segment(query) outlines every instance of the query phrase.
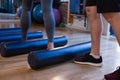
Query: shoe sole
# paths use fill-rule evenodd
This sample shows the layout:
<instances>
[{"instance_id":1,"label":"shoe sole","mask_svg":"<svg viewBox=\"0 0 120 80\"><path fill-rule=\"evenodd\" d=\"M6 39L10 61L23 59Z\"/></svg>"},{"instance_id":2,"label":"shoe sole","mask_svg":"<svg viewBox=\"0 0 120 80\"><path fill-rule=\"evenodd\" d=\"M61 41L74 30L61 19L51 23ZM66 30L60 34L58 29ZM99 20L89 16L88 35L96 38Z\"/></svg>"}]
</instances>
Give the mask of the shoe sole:
<instances>
[{"instance_id":1,"label":"shoe sole","mask_svg":"<svg viewBox=\"0 0 120 80\"><path fill-rule=\"evenodd\" d=\"M74 61L74 63L86 65L90 65L100 67L102 66L102 63L95 64L95 63L83 62Z\"/></svg>"}]
</instances>

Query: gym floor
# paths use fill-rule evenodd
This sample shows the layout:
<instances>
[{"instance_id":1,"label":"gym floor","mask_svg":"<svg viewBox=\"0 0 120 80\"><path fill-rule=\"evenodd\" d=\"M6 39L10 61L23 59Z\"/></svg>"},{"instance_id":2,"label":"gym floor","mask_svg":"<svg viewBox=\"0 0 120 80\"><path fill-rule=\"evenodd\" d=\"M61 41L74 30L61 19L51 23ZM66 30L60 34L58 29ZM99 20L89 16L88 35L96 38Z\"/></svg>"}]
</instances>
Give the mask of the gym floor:
<instances>
[{"instance_id":1,"label":"gym floor","mask_svg":"<svg viewBox=\"0 0 120 80\"><path fill-rule=\"evenodd\" d=\"M117 43L115 39L113 40L107 39L106 37L102 37L101 46L101 54L103 57L103 66L101 67L95 67L87 65L82 65L76 64L71 61L66 62L50 66L46 68L38 70L34 70L30 69L30 68L27 62L27 58L28 54L22 55L6 58L0 56L0 80L102 80L105 74L109 73L113 71L119 66L120 66L120 48ZM56 27L56 29L55 36L59 36L63 35L67 36L68 40L68 44L65 46L67 46L84 42L92 40L90 38L90 34L86 32L83 32L79 30L68 28L64 28ZM6 22L2 20L1 19L0 28L7 27L19 27L19 19L18 21L14 20L16 21L13 20L13 23L10 19L10 23L6 21ZM46 34L43 25L38 24L34 23L33 23L30 29L30 31L38 31L38 30L43 32L44 34L44 38L46 38Z\"/></svg>"}]
</instances>

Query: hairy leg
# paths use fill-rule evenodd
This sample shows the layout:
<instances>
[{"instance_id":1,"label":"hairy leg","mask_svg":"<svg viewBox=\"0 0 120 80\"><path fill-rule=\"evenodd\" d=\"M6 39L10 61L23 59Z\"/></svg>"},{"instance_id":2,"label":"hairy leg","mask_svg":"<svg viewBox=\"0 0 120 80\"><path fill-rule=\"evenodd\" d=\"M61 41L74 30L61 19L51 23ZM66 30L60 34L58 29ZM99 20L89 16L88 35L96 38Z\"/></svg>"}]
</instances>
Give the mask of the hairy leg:
<instances>
[{"instance_id":1,"label":"hairy leg","mask_svg":"<svg viewBox=\"0 0 120 80\"><path fill-rule=\"evenodd\" d=\"M103 13L104 18L109 22L114 32L116 37L119 44L120 46L120 13L118 12L114 12L110 13Z\"/></svg>"},{"instance_id":2,"label":"hairy leg","mask_svg":"<svg viewBox=\"0 0 120 80\"><path fill-rule=\"evenodd\" d=\"M100 55L100 45L101 33L102 29L100 17L100 14L97 14L97 11L96 6L88 6L87 8L86 6L86 11L88 19L90 24L91 38L92 44L91 53L98 56Z\"/></svg>"}]
</instances>

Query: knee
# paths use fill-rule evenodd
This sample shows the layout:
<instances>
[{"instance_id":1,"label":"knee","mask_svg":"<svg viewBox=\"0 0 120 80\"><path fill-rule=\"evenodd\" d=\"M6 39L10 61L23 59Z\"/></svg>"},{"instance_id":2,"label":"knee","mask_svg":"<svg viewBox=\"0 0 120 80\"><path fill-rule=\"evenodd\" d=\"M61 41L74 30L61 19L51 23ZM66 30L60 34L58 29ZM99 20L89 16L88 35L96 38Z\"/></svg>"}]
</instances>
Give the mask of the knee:
<instances>
[{"instance_id":1,"label":"knee","mask_svg":"<svg viewBox=\"0 0 120 80\"><path fill-rule=\"evenodd\" d=\"M96 8L92 7L86 7L86 10L87 16L96 15L97 15L97 11Z\"/></svg>"},{"instance_id":2,"label":"knee","mask_svg":"<svg viewBox=\"0 0 120 80\"><path fill-rule=\"evenodd\" d=\"M86 11L87 13L91 13L92 11L92 9L88 7L86 7Z\"/></svg>"},{"instance_id":3,"label":"knee","mask_svg":"<svg viewBox=\"0 0 120 80\"><path fill-rule=\"evenodd\" d=\"M53 9L49 7L47 8L42 8L43 13L50 13L52 10Z\"/></svg>"},{"instance_id":4,"label":"knee","mask_svg":"<svg viewBox=\"0 0 120 80\"><path fill-rule=\"evenodd\" d=\"M114 20L113 21L114 17L115 16L103 15L106 20L110 23L112 23Z\"/></svg>"},{"instance_id":5,"label":"knee","mask_svg":"<svg viewBox=\"0 0 120 80\"><path fill-rule=\"evenodd\" d=\"M89 8L86 8L86 11L87 15L90 15L92 12L93 11Z\"/></svg>"},{"instance_id":6,"label":"knee","mask_svg":"<svg viewBox=\"0 0 120 80\"><path fill-rule=\"evenodd\" d=\"M31 7L25 6L21 8L24 10L22 11L31 11Z\"/></svg>"}]
</instances>

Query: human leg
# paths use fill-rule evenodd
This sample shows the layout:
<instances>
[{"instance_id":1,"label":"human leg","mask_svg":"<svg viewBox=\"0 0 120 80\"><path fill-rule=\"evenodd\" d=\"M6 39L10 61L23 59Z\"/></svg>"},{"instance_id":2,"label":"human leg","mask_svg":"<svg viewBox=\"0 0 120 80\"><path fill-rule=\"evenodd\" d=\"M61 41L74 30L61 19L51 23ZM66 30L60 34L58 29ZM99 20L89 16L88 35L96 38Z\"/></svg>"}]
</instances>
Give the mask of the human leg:
<instances>
[{"instance_id":1,"label":"human leg","mask_svg":"<svg viewBox=\"0 0 120 80\"><path fill-rule=\"evenodd\" d=\"M119 44L120 46L120 5L119 7L120 4L118 0L96 0L98 1L97 8L100 10L98 12L103 14L104 18L109 22L114 32L116 37ZM120 68L115 71L111 73L105 75L105 79L108 80L120 80Z\"/></svg>"},{"instance_id":2,"label":"human leg","mask_svg":"<svg viewBox=\"0 0 120 80\"><path fill-rule=\"evenodd\" d=\"M97 4L98 2L97 7L98 13L102 13L105 19L109 22L112 27L114 32L120 46L120 5L119 7L120 4L118 0L97 0Z\"/></svg>"},{"instance_id":3,"label":"human leg","mask_svg":"<svg viewBox=\"0 0 120 80\"><path fill-rule=\"evenodd\" d=\"M104 18L109 22L114 32L116 37L119 44L120 46L120 13L118 12L113 12L109 13L103 13Z\"/></svg>"},{"instance_id":4,"label":"human leg","mask_svg":"<svg viewBox=\"0 0 120 80\"><path fill-rule=\"evenodd\" d=\"M90 25L91 39L92 46L91 49L91 53L97 56L100 56L100 42L102 29L100 17L100 14L97 14L97 11L95 6L91 7L86 7L86 11L88 19L88 20L90 24L89 27Z\"/></svg>"},{"instance_id":5,"label":"human leg","mask_svg":"<svg viewBox=\"0 0 120 80\"><path fill-rule=\"evenodd\" d=\"M103 13L104 18L109 22L115 34L117 40L120 46L120 13L118 12L110 12L108 13ZM120 80L120 68L111 73L105 75L105 79L108 80Z\"/></svg>"},{"instance_id":6,"label":"human leg","mask_svg":"<svg viewBox=\"0 0 120 80\"><path fill-rule=\"evenodd\" d=\"M41 4L43 12L43 16L44 22L45 27L48 39L48 44L47 48L49 49L53 49L54 47L53 39L54 37L55 25L55 21L52 7L53 0L41 0Z\"/></svg>"},{"instance_id":7,"label":"human leg","mask_svg":"<svg viewBox=\"0 0 120 80\"><path fill-rule=\"evenodd\" d=\"M91 37L91 41L92 45L90 55L89 53L86 55L82 57L75 58L74 61L76 63L83 64L87 64L97 66L101 66L102 64L102 57L100 55L100 42L102 29L100 17L100 14L97 14L97 8L95 4L90 5L86 6L86 11L89 23L90 23L90 27ZM91 0L87 0L89 1ZM89 3L91 3L90 1Z\"/></svg>"},{"instance_id":8,"label":"human leg","mask_svg":"<svg viewBox=\"0 0 120 80\"><path fill-rule=\"evenodd\" d=\"M22 11L20 23L21 28L22 32L22 40L27 40L27 34L28 30L31 25L31 10L32 4L32 0L22 0Z\"/></svg>"}]
</instances>

